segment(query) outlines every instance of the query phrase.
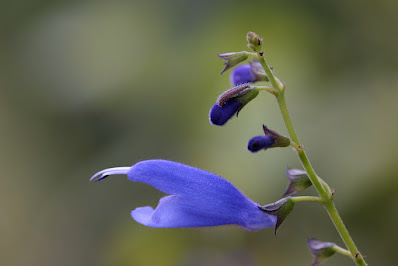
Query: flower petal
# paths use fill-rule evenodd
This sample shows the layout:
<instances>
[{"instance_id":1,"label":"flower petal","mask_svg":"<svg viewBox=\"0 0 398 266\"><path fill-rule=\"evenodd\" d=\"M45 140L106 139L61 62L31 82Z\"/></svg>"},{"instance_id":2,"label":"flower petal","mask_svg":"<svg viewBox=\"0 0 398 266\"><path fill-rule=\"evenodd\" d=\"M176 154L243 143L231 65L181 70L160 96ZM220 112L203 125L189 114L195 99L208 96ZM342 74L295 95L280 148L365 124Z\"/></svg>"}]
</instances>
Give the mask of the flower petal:
<instances>
[{"instance_id":1,"label":"flower petal","mask_svg":"<svg viewBox=\"0 0 398 266\"><path fill-rule=\"evenodd\" d=\"M132 181L146 183L168 194L172 194L193 197L202 197L202 195L217 195L225 197L229 200L236 198L247 198L229 182L223 178L209 172L193 167L179 163L165 160L147 160L139 162L130 168L127 174L128 178Z\"/></svg>"},{"instance_id":2,"label":"flower petal","mask_svg":"<svg viewBox=\"0 0 398 266\"><path fill-rule=\"evenodd\" d=\"M186 227L209 226L232 224L237 224L248 230L256 230L270 227L276 225L276 217L268 214L258 209L258 205L245 196L228 181L214 174L189 166L174 162L162 160L150 160L140 162L133 166L127 174L129 179L136 182L144 182L168 194L173 194L172 196L168 196L161 199L157 208L154 210L150 207L144 207L133 210L131 214L136 221L145 225L155 227Z\"/></svg>"}]
</instances>

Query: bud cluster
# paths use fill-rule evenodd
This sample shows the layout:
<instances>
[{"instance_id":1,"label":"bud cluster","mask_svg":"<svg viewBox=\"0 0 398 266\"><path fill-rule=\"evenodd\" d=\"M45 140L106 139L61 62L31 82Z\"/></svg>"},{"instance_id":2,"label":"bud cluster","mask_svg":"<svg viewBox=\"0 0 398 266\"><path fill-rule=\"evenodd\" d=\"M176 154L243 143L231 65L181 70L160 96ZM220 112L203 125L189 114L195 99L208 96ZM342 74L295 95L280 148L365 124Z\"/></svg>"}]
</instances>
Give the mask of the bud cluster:
<instances>
[{"instance_id":1,"label":"bud cluster","mask_svg":"<svg viewBox=\"0 0 398 266\"><path fill-rule=\"evenodd\" d=\"M251 49L257 52L260 52L262 48L263 40L263 39L259 37L256 33L252 32L248 32L247 34L247 38L248 44L247 46Z\"/></svg>"}]
</instances>

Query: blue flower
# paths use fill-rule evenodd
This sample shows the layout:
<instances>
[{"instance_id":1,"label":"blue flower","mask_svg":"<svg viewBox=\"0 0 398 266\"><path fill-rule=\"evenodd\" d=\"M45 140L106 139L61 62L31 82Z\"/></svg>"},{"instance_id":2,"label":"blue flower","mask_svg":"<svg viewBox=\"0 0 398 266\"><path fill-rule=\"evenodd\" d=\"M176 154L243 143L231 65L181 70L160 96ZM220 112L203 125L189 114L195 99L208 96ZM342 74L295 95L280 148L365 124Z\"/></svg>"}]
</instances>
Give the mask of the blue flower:
<instances>
[{"instance_id":1,"label":"blue flower","mask_svg":"<svg viewBox=\"0 0 398 266\"><path fill-rule=\"evenodd\" d=\"M101 180L109 175L122 174L127 174L128 179L135 182L142 182L150 185L170 195L160 199L158 206L154 209L149 206L137 208L131 212L132 218L141 224L152 227L200 227L224 225L232 224L240 226L247 230L256 230L271 227L276 225L276 217L265 212L259 209L259 205L246 197L228 181L214 174L189 166L174 162L163 160L148 160L137 163L131 167L120 167L105 169L95 174L91 179L93 181Z\"/></svg>"},{"instance_id":2,"label":"blue flower","mask_svg":"<svg viewBox=\"0 0 398 266\"><path fill-rule=\"evenodd\" d=\"M238 66L231 72L230 77L230 81L233 87L234 86L235 86L247 83L253 83L257 81L257 79L255 75L253 73L250 65L241 65L239 66Z\"/></svg>"}]
</instances>

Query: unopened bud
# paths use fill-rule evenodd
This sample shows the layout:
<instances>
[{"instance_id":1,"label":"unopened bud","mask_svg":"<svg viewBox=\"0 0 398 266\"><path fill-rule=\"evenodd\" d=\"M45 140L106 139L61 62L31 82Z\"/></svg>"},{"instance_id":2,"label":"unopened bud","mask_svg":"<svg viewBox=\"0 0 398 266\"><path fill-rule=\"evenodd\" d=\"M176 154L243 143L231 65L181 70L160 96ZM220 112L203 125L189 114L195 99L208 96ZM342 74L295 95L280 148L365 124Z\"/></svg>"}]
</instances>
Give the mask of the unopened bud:
<instances>
[{"instance_id":1,"label":"unopened bud","mask_svg":"<svg viewBox=\"0 0 398 266\"><path fill-rule=\"evenodd\" d=\"M259 37L256 33L252 32L248 32L247 34L247 38L248 44L247 46L251 49L257 52L261 52L260 51L262 47L263 39Z\"/></svg>"},{"instance_id":2,"label":"unopened bud","mask_svg":"<svg viewBox=\"0 0 398 266\"><path fill-rule=\"evenodd\" d=\"M227 61L223 64L225 64L225 68L221 71L221 74L227 70L235 66L244 61L248 58L248 54L246 51L242 51L240 52L233 52L229 53L219 54L217 55L222 59Z\"/></svg>"},{"instance_id":3,"label":"unopened bud","mask_svg":"<svg viewBox=\"0 0 398 266\"><path fill-rule=\"evenodd\" d=\"M312 238L308 238L310 239L307 239L307 244L309 248L311 253L314 255L314 259L312 263L312 266L316 266L321 264L323 262L330 257L335 254L336 250L335 251L336 244L331 242L324 242L318 241Z\"/></svg>"},{"instance_id":4,"label":"unopened bud","mask_svg":"<svg viewBox=\"0 0 398 266\"><path fill-rule=\"evenodd\" d=\"M304 190L312 185L312 183L307 174L306 171L297 169L293 169L287 168L286 170L286 174L290 182L286 190L282 196L291 195L293 195L299 192Z\"/></svg>"}]
</instances>

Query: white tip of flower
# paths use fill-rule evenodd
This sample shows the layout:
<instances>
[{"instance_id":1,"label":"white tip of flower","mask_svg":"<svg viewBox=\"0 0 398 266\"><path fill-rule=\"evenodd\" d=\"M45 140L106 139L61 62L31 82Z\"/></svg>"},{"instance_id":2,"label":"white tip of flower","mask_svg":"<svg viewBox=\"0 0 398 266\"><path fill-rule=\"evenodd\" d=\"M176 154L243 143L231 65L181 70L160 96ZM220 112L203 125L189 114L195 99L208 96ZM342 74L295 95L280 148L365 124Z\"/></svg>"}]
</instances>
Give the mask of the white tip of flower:
<instances>
[{"instance_id":1,"label":"white tip of flower","mask_svg":"<svg viewBox=\"0 0 398 266\"><path fill-rule=\"evenodd\" d=\"M128 170L129 172L130 167L113 167L115 168L111 168L105 169L93 175L90 179L90 181L98 181L103 179L110 175L127 174Z\"/></svg>"}]
</instances>

